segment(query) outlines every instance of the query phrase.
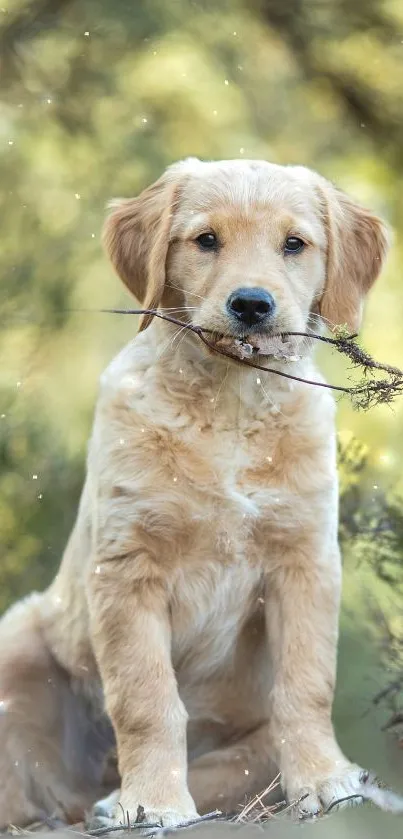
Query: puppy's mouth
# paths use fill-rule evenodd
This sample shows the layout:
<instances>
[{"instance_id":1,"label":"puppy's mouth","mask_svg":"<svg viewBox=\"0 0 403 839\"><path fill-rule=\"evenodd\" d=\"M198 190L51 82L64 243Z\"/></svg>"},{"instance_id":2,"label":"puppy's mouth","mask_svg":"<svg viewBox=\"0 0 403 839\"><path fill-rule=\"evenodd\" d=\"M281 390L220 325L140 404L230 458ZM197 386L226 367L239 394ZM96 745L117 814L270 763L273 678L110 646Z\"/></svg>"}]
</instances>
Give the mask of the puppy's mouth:
<instances>
[{"instance_id":1,"label":"puppy's mouth","mask_svg":"<svg viewBox=\"0 0 403 839\"><path fill-rule=\"evenodd\" d=\"M304 353L300 337L286 334L252 334L240 337L232 336L215 336L212 342L217 350L230 353L242 360L251 360L257 357L269 358L276 361L291 362L295 362L300 361Z\"/></svg>"}]
</instances>

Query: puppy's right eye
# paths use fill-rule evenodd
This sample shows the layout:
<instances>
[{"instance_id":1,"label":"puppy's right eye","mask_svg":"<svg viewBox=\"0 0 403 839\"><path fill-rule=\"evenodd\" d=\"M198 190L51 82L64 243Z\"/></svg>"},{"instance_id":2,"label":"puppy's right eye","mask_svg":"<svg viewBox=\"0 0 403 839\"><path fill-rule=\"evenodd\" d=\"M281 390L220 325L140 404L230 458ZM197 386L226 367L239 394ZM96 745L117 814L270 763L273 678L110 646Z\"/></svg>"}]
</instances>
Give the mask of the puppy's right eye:
<instances>
[{"instance_id":1,"label":"puppy's right eye","mask_svg":"<svg viewBox=\"0 0 403 839\"><path fill-rule=\"evenodd\" d=\"M207 232L199 235L195 240L201 250L218 250L218 240L216 236L213 232Z\"/></svg>"}]
</instances>

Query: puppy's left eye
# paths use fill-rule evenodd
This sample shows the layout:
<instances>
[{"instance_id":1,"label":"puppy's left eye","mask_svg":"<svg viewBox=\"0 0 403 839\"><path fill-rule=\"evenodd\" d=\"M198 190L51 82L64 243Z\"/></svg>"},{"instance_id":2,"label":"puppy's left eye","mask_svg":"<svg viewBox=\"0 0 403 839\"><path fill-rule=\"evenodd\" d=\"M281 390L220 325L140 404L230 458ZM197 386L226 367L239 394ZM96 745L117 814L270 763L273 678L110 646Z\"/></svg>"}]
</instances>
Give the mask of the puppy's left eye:
<instances>
[{"instance_id":1,"label":"puppy's left eye","mask_svg":"<svg viewBox=\"0 0 403 839\"><path fill-rule=\"evenodd\" d=\"M199 235L195 240L201 250L218 250L218 240L216 235L212 232L207 232Z\"/></svg>"},{"instance_id":2,"label":"puppy's left eye","mask_svg":"<svg viewBox=\"0 0 403 839\"><path fill-rule=\"evenodd\" d=\"M294 236L291 236L286 239L284 246L284 254L294 254L298 253L304 249L305 245L304 241L298 237Z\"/></svg>"}]
</instances>

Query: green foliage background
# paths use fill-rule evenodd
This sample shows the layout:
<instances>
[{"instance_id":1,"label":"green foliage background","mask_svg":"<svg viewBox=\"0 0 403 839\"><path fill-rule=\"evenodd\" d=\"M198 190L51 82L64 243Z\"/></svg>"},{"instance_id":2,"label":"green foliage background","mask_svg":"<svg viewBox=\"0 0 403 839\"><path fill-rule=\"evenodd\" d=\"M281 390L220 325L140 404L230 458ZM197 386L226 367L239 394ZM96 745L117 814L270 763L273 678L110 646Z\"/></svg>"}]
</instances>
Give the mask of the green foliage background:
<instances>
[{"instance_id":1,"label":"green foliage background","mask_svg":"<svg viewBox=\"0 0 403 839\"><path fill-rule=\"evenodd\" d=\"M396 233L389 264L369 300L362 342L376 358L403 367L403 296L402 289L403 227L403 5L394 0L211 0L4 0L0 13L0 181L1 185L0 388L0 610L33 587L44 587L55 570L75 514L99 373L114 353L136 330L135 320L86 311L132 303L102 254L99 238L106 202L115 195L131 196L154 179L169 162L184 156L266 158L280 163L299 162L315 168L387 218ZM364 414L354 413L347 402L340 405L342 534L345 556L345 594L336 721L342 742L361 761L386 773L402 775L403 763L394 734L380 732L381 723L400 708L399 689L387 695L390 708L371 710L371 696L402 672L403 536L403 400L392 407L380 407ZM348 376L344 363L325 350L321 362L333 383Z\"/></svg>"}]
</instances>

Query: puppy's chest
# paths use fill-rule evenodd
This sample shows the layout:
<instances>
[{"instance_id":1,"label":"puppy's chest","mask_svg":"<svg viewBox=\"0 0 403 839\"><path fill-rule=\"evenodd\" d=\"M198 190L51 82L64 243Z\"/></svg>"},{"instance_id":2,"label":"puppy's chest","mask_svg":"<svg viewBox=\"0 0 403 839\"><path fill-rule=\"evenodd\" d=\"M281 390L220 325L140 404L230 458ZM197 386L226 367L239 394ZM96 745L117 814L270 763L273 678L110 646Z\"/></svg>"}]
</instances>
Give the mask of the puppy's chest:
<instances>
[{"instance_id":1,"label":"puppy's chest","mask_svg":"<svg viewBox=\"0 0 403 839\"><path fill-rule=\"evenodd\" d=\"M192 522L198 545L206 547L206 542L223 556L243 555L248 549L250 561L254 559L253 552L259 541L258 535L268 528L273 527L290 504L291 495L279 468L279 431L266 429L262 423L256 422L255 426L237 428L207 429L199 431L197 435L190 433L183 438L185 447L176 464L176 485L182 484L186 502L191 511Z\"/></svg>"}]
</instances>

